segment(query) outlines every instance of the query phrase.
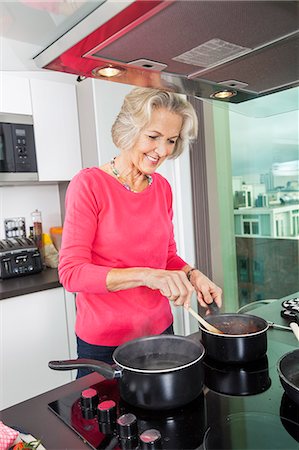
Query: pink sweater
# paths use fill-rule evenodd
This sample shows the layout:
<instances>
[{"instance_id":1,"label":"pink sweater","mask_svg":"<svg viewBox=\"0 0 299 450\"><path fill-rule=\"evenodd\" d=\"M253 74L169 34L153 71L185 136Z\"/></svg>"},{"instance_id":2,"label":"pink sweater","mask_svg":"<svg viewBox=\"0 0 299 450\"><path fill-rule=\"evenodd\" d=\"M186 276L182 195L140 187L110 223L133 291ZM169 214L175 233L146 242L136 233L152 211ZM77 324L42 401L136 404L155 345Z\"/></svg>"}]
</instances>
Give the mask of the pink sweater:
<instances>
[{"instance_id":1,"label":"pink sweater","mask_svg":"<svg viewBox=\"0 0 299 450\"><path fill-rule=\"evenodd\" d=\"M114 178L97 167L81 170L73 179L69 185L66 197L66 211L60 255L59 272L61 282L68 291L77 293L76 300L77 307L76 334L86 342L97 345L116 346L135 338L147 335L161 334L171 323L173 319L168 299L161 295L159 291L144 287L140 287L113 292L109 292L106 287L106 278L108 271L114 268L145 267L165 269L181 269L187 264L176 254L176 245L174 240L172 218L172 194L170 184L159 174L153 174L153 183L141 193L135 193L127 190Z\"/></svg>"}]
</instances>

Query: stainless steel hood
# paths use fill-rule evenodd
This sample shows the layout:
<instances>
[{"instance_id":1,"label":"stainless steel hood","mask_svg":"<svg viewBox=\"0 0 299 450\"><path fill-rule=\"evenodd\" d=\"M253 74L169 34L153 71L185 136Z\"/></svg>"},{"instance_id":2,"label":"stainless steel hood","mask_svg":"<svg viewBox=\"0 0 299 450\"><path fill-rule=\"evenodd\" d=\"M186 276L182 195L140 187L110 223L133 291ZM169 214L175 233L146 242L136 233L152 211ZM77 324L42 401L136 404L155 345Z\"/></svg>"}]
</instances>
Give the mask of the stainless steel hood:
<instances>
[{"instance_id":1,"label":"stainless steel hood","mask_svg":"<svg viewBox=\"0 0 299 450\"><path fill-rule=\"evenodd\" d=\"M34 58L39 67L78 75L79 80L89 77L104 78L96 73L99 68L110 66L122 69L121 73L110 81L135 85L165 88L203 98L209 98L216 92L222 89L233 89L235 95L224 101L238 103L299 85L299 3L295 1L224 1L201 0L151 1L144 0L128 1L111 1L107 0L88 16L46 49Z\"/></svg>"}]
</instances>

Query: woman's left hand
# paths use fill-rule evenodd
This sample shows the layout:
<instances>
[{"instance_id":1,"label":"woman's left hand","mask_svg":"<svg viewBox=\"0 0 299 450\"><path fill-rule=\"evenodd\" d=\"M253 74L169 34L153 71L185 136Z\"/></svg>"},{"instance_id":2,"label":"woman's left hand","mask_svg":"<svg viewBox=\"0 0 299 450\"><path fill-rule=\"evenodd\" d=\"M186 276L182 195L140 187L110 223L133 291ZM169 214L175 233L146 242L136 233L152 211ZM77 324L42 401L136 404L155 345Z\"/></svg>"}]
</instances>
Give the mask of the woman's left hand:
<instances>
[{"instance_id":1,"label":"woman's left hand","mask_svg":"<svg viewBox=\"0 0 299 450\"><path fill-rule=\"evenodd\" d=\"M206 276L203 273L196 269L191 271L190 277L190 281L196 291L199 304L203 307L206 308L214 301L220 309L222 302L222 289L214 283ZM187 305L183 305L187 307Z\"/></svg>"}]
</instances>

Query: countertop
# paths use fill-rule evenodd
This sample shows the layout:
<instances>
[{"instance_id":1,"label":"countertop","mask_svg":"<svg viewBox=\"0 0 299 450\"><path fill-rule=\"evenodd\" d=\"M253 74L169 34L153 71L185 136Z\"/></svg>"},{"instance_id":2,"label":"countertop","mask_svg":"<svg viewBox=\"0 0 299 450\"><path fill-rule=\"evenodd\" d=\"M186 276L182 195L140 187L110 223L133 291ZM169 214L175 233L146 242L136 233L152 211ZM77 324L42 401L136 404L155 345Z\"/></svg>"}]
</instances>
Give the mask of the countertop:
<instances>
[{"instance_id":1,"label":"countertop","mask_svg":"<svg viewBox=\"0 0 299 450\"><path fill-rule=\"evenodd\" d=\"M62 449L69 450L91 449L89 445L85 444L79 436L65 425L54 413L49 410L48 405L51 402L56 400L77 390L82 391L88 386L94 385L104 379L101 375L93 373L80 379L16 405L0 412L0 419L5 424L25 433L33 435L36 439L40 439L46 450L58 450Z\"/></svg>"},{"instance_id":2,"label":"countertop","mask_svg":"<svg viewBox=\"0 0 299 450\"><path fill-rule=\"evenodd\" d=\"M3 280L0 280L0 300L8 299L9 298L32 293L40 291L54 288L61 287L59 280L57 269L46 268L42 272L35 274Z\"/></svg>"},{"instance_id":3,"label":"countertop","mask_svg":"<svg viewBox=\"0 0 299 450\"><path fill-rule=\"evenodd\" d=\"M57 400L57 399L82 390L103 380L102 376L95 372L80 379L26 401L0 412L0 419L9 426L23 430L31 434L36 438L41 440L47 450L57 450L62 449L75 450L79 449L84 450L90 448L82 439L49 410L48 403ZM281 346L285 351L294 349L298 347L298 343L292 333L288 332L269 329L268 334L268 339L272 349ZM260 307L256 309L252 313L274 322L283 324L287 324L285 320L280 317L281 303L283 299L293 298L298 294L293 294L266 305ZM282 344L276 344L276 341Z\"/></svg>"}]
</instances>

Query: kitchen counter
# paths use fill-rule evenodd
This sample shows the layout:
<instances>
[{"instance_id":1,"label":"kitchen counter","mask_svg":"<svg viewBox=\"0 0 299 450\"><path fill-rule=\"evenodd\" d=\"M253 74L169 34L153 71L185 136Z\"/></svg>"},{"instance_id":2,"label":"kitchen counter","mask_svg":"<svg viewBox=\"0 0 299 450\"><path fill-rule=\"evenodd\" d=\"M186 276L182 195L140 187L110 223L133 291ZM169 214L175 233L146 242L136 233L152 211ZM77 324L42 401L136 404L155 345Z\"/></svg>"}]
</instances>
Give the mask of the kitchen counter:
<instances>
[{"instance_id":1,"label":"kitchen counter","mask_svg":"<svg viewBox=\"0 0 299 450\"><path fill-rule=\"evenodd\" d=\"M48 404L52 402L79 392L88 387L103 381L103 377L95 372L80 379L19 404L0 412L0 419L6 424L29 433L41 440L47 450L56 449L83 450L91 447L84 441L69 427L49 409ZM271 387L262 394L242 397L225 395L220 396L212 390L204 390L209 413L218 416L222 404L223 412L233 406L235 412L237 404L237 411L258 411L276 415L284 392L279 382L276 367L276 363L281 355L298 347L298 343L292 332L269 329L268 334L268 355L274 358L269 368L272 381ZM286 321L280 317L281 304L282 300L296 297L299 293L285 297L269 304L257 307L252 313L274 322L287 325Z\"/></svg>"},{"instance_id":2,"label":"kitchen counter","mask_svg":"<svg viewBox=\"0 0 299 450\"><path fill-rule=\"evenodd\" d=\"M0 281L0 300L40 291L54 288L61 287L59 280L57 269L46 268L42 272L35 274L18 277Z\"/></svg>"},{"instance_id":3,"label":"kitchen counter","mask_svg":"<svg viewBox=\"0 0 299 450\"><path fill-rule=\"evenodd\" d=\"M79 391L104 379L101 375L93 373L80 379L55 389L0 412L0 419L7 425L29 434L32 434L35 438L40 439L47 450L57 450L61 449L70 450L85 449L90 447L82 441L80 437L70 429L55 415L48 409L48 403L57 400L58 397L64 396L79 390Z\"/></svg>"}]
</instances>

